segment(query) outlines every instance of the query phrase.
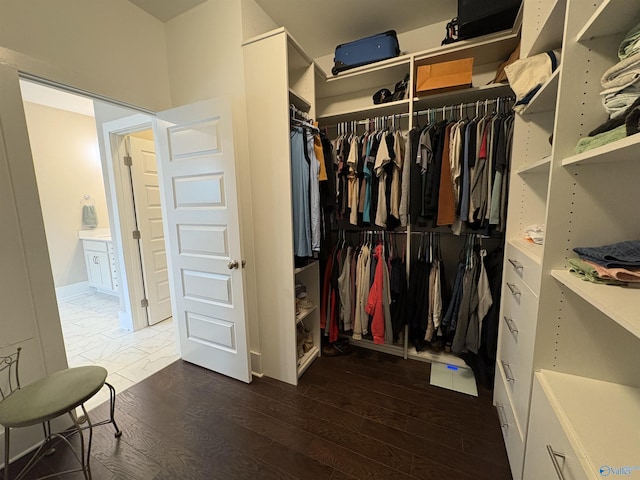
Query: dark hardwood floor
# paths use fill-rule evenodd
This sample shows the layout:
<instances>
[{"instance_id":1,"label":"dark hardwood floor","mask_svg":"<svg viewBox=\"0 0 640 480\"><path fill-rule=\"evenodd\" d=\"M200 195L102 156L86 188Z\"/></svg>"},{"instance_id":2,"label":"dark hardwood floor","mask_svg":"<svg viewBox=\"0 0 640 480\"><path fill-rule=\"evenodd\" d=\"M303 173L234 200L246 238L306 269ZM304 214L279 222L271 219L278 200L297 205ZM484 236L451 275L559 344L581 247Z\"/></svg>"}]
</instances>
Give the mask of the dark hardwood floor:
<instances>
[{"instance_id":1,"label":"dark hardwood floor","mask_svg":"<svg viewBox=\"0 0 640 480\"><path fill-rule=\"evenodd\" d=\"M367 350L357 349L349 356L318 359L303 376L299 386L295 387L267 378L257 379L247 385L184 362L180 360L117 396L116 419L124 434L115 440L111 425L95 428L91 463L93 480L254 479L283 479L338 480L363 479L503 480L511 479L497 415L491 401L491 392L484 390L475 398L429 385L429 364L407 360ZM39 469L39 474L48 470L74 466L69 452L60 447ZM104 404L93 411L92 419L106 418L109 408ZM59 478L83 478L80 473Z\"/></svg>"}]
</instances>

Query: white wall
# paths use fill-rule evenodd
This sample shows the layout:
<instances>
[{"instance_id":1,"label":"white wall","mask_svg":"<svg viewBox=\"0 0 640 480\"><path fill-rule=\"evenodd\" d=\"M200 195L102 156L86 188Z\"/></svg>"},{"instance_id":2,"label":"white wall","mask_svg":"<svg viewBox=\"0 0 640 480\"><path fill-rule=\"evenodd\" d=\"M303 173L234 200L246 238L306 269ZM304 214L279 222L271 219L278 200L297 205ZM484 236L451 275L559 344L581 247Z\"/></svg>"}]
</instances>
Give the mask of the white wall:
<instances>
[{"instance_id":1,"label":"white wall","mask_svg":"<svg viewBox=\"0 0 640 480\"><path fill-rule=\"evenodd\" d=\"M33 159L55 286L60 287L87 281L87 277L81 241L78 238L78 231L85 228L82 223L82 200L84 195L89 195L95 203L99 228L109 228L109 222L95 122L91 117L25 101L25 111Z\"/></svg>"},{"instance_id":2,"label":"white wall","mask_svg":"<svg viewBox=\"0 0 640 480\"><path fill-rule=\"evenodd\" d=\"M279 27L271 17L253 0L241 0L242 22L242 40L244 41Z\"/></svg>"},{"instance_id":3,"label":"white wall","mask_svg":"<svg viewBox=\"0 0 640 480\"><path fill-rule=\"evenodd\" d=\"M165 50L165 37L163 24L126 0L28 0L2 0L0 19L0 61L26 68L29 72L60 83L77 87L95 93L154 110L169 108L169 83Z\"/></svg>"},{"instance_id":4,"label":"white wall","mask_svg":"<svg viewBox=\"0 0 640 480\"><path fill-rule=\"evenodd\" d=\"M0 22L0 223L0 303L4 306L0 320L0 354L15 349L16 344L24 346L23 381L27 382L67 366L43 221L18 80L18 71L154 110L170 108L169 81L165 51L164 25L125 0L28 0L2 0ZM36 428L32 436L22 430L13 435L15 453L42 436Z\"/></svg>"}]
</instances>

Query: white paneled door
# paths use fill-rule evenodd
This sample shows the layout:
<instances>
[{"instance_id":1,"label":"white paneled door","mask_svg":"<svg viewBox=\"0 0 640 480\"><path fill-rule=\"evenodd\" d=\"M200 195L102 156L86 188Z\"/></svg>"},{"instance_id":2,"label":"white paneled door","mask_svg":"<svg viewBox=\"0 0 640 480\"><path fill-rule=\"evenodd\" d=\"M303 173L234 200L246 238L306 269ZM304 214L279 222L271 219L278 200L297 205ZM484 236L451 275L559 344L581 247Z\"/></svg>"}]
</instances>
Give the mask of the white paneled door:
<instances>
[{"instance_id":1,"label":"white paneled door","mask_svg":"<svg viewBox=\"0 0 640 480\"><path fill-rule=\"evenodd\" d=\"M148 301L148 324L152 325L164 320L171 316L171 304L164 236L155 148L153 141L135 137L129 135L129 141L131 160L131 180L133 188L136 221L140 233L142 270L144 275L146 296Z\"/></svg>"},{"instance_id":2,"label":"white paneled door","mask_svg":"<svg viewBox=\"0 0 640 480\"><path fill-rule=\"evenodd\" d=\"M215 99L177 108L158 114L155 126L157 149L165 218L165 238L169 262L169 273L173 287L174 319L178 325L181 356L184 360L246 382L251 382L243 281L231 109L227 99Z\"/></svg>"}]
</instances>

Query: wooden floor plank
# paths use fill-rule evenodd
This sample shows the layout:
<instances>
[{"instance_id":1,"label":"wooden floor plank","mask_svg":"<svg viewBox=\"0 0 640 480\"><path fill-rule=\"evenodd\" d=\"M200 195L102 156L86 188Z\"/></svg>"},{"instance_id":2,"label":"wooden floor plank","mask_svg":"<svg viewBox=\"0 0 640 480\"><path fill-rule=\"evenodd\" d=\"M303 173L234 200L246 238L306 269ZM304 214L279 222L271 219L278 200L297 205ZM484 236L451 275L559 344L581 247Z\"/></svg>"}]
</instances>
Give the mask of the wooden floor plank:
<instances>
[{"instance_id":1,"label":"wooden floor plank","mask_svg":"<svg viewBox=\"0 0 640 480\"><path fill-rule=\"evenodd\" d=\"M124 434L116 440L112 425L96 427L91 461L93 480L174 480L178 478L193 480L241 479L262 480L419 480L507 480L511 478L498 420L488 392L482 392L479 399L433 387L428 383L429 365L355 347L353 355L315 360L296 387L268 378L254 378L252 384L246 384L179 360L117 396L116 418ZM37 468L40 474L74 466L70 452L62 447ZM106 418L109 405L103 404L91 412L92 419ZM83 476L70 475L61 480L74 480Z\"/></svg>"}]
</instances>

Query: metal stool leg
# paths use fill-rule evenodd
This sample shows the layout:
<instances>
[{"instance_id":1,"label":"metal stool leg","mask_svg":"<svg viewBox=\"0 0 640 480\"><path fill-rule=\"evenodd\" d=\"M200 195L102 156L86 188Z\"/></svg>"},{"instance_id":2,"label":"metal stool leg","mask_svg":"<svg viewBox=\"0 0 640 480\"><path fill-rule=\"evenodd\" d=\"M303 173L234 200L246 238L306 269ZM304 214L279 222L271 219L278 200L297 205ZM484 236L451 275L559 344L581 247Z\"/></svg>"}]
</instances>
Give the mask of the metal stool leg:
<instances>
[{"instance_id":1,"label":"metal stool leg","mask_svg":"<svg viewBox=\"0 0 640 480\"><path fill-rule=\"evenodd\" d=\"M10 448L10 430L9 426L4 428L5 444L5 453L4 476L4 480L9 480L9 470Z\"/></svg>"},{"instance_id":2,"label":"metal stool leg","mask_svg":"<svg viewBox=\"0 0 640 480\"><path fill-rule=\"evenodd\" d=\"M114 387L105 381L105 385L109 388L110 394L110 421L113 425L116 431L114 435L118 439L122 434L121 430L117 426L114 416L115 412L115 408L116 392Z\"/></svg>"}]
</instances>

